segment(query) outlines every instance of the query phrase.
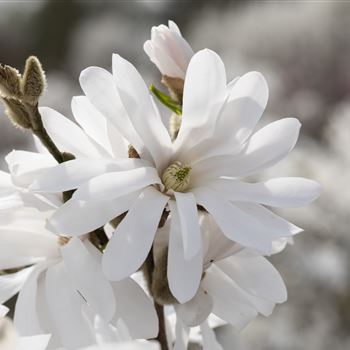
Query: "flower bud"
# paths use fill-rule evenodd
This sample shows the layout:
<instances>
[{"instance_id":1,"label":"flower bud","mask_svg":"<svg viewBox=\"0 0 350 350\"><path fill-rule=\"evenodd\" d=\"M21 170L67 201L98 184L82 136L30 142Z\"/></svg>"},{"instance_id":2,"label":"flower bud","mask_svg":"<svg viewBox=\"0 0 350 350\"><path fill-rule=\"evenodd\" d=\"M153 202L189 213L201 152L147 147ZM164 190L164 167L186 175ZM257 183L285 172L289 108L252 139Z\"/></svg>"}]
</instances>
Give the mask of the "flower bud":
<instances>
[{"instance_id":1,"label":"flower bud","mask_svg":"<svg viewBox=\"0 0 350 350\"><path fill-rule=\"evenodd\" d=\"M0 63L0 96L8 98L19 98L21 94L20 87L20 75L18 71L16 69L6 65L1 65Z\"/></svg>"},{"instance_id":2,"label":"flower bud","mask_svg":"<svg viewBox=\"0 0 350 350\"><path fill-rule=\"evenodd\" d=\"M168 27L164 25L160 25L157 27L153 27L151 33L151 40L146 41L144 45L144 49L149 58L155 64L162 74L164 76L175 78L185 79L185 74L189 63L194 53L192 49L185 39L183 38L177 25L172 21L168 21Z\"/></svg>"},{"instance_id":3,"label":"flower bud","mask_svg":"<svg viewBox=\"0 0 350 350\"><path fill-rule=\"evenodd\" d=\"M3 101L5 105L5 111L6 115L10 118L14 125L25 129L30 129L31 127L31 123L29 114L22 102L16 99L10 98L3 98Z\"/></svg>"},{"instance_id":4,"label":"flower bud","mask_svg":"<svg viewBox=\"0 0 350 350\"><path fill-rule=\"evenodd\" d=\"M46 85L46 80L45 75L40 62L35 56L30 56L26 62L25 68L22 80L22 86L23 100L33 105L37 104L39 98L43 93L45 89Z\"/></svg>"},{"instance_id":5,"label":"flower bud","mask_svg":"<svg viewBox=\"0 0 350 350\"><path fill-rule=\"evenodd\" d=\"M166 190L172 190L178 192L183 192L188 188L190 180L190 175L191 167L185 166L183 167L180 162L175 162L167 168L164 172L162 177L162 181L164 185Z\"/></svg>"}]
</instances>

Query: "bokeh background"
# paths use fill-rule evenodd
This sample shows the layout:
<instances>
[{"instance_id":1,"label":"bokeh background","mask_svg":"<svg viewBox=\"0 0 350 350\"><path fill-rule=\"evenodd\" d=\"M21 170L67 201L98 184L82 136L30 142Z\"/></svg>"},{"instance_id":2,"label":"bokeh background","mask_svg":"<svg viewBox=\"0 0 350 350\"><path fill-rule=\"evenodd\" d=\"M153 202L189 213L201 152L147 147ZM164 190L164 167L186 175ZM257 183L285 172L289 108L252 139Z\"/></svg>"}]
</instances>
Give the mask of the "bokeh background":
<instances>
[{"instance_id":1,"label":"bokeh background","mask_svg":"<svg viewBox=\"0 0 350 350\"><path fill-rule=\"evenodd\" d=\"M227 349L242 350L342 350L350 348L350 186L350 2L323 2L262 1L250 2L197 0L192 2L186 1L0 1L0 62L22 69L27 56L34 54L40 58L47 72L48 89L40 104L52 107L71 117L70 106L71 96L82 94L78 82L79 72L87 66L96 65L111 69L111 53L117 52L135 64L148 82L160 86L159 73L142 50L143 42L149 38L151 27L174 19L195 51L207 47L219 52L226 64L228 76L232 78L250 70L260 70L266 77L270 87L270 101L261 125L284 116L297 116L303 123L300 141L288 159L261 176L305 176L318 180L324 188L323 196L308 208L300 210L289 210L282 214L306 230L295 239L294 245L272 259L286 281L289 292L289 301L278 307L270 318L259 317L239 335L227 336L227 330L218 330L219 337L226 337ZM0 146L2 169L6 167L3 156L12 149L32 149L31 136L11 126L0 107Z\"/></svg>"}]
</instances>

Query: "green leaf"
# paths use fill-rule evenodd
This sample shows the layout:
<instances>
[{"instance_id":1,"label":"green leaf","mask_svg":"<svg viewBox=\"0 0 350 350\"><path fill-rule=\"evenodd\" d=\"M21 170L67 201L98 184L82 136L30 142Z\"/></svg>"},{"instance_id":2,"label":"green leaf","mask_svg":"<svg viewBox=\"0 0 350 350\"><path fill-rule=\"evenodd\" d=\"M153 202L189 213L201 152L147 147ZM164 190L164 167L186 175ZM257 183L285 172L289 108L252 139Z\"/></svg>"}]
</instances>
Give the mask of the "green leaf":
<instances>
[{"instance_id":1,"label":"green leaf","mask_svg":"<svg viewBox=\"0 0 350 350\"><path fill-rule=\"evenodd\" d=\"M160 102L171 110L178 115L181 115L182 113L182 107L178 102L162 92L153 85L150 86L150 91L155 95Z\"/></svg>"}]
</instances>

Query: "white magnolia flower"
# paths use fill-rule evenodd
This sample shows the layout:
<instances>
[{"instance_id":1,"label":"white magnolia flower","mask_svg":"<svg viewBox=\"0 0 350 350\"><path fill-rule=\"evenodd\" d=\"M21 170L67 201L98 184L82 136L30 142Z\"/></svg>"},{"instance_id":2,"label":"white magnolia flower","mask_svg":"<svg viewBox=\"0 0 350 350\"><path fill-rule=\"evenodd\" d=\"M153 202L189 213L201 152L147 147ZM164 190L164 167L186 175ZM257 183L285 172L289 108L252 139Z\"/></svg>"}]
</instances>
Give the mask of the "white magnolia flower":
<instances>
[{"instance_id":1,"label":"white magnolia flower","mask_svg":"<svg viewBox=\"0 0 350 350\"><path fill-rule=\"evenodd\" d=\"M175 350L185 350L188 346L190 328L199 326L202 336L204 349L221 349L209 324L212 324L212 314L239 330L242 329L260 313L265 316L269 316L273 311L275 304L285 302L287 298L286 287L279 273L269 261L256 252L245 248L227 239L221 232L210 215L201 213L200 217L204 248L204 258L200 286L195 296L189 301L183 304L174 304L176 316L175 337ZM191 272L182 262L181 258L177 258L182 272L177 274L170 260L167 267L167 272L169 276L169 283L174 283L173 290L181 290L187 283L191 283ZM155 259L167 244L167 238L170 234L169 246L176 235L172 231L176 226L169 222L157 233ZM276 244L275 254L281 250L280 246ZM171 207L176 203L170 203Z\"/></svg>"},{"instance_id":2,"label":"white magnolia flower","mask_svg":"<svg viewBox=\"0 0 350 350\"><path fill-rule=\"evenodd\" d=\"M194 53L187 41L183 38L177 25L172 21L168 21L168 27L164 25L160 25L156 27L152 27L151 36L151 40L147 40L144 45L144 49L150 59L157 67L163 75L174 78L179 78L184 80L188 65Z\"/></svg>"},{"instance_id":3,"label":"white magnolia flower","mask_svg":"<svg viewBox=\"0 0 350 350\"><path fill-rule=\"evenodd\" d=\"M198 218L197 205L204 207L211 215L227 238L246 247L268 254L273 250L272 242L281 237L291 236L302 230L273 214L265 205L275 207L297 207L306 205L319 196L320 187L316 182L302 178L277 178L259 183L244 183L243 178L272 166L288 155L297 141L300 125L297 119L287 118L276 121L255 132L254 131L267 103L268 89L265 79L260 73L251 72L227 85L224 65L217 54L209 50L203 50L194 55L188 67L184 89L182 123L177 139L172 143L168 132L162 122L157 109L142 78L131 64L117 55L113 55L113 75L101 68L91 67L82 72L80 81L87 98L79 98L77 109L90 119L103 115L117 132L112 140L121 136L138 151L140 159L134 159L136 168L129 169L131 159L78 159L64 163L48 171L32 185L32 189L47 192L58 192L78 188L72 199L59 208L49 221L50 229L73 236L84 234L104 224L116 216L128 212L116 230L104 253L102 262L104 271L110 280L121 280L136 271L145 260L151 248L160 219L165 209L170 210L181 230L174 227L173 232L178 232L175 244L170 243L169 260L182 255L192 272L191 283L180 293L172 289L175 297L182 303L190 300L196 294L201 278L203 252ZM177 204L169 208L168 203L173 198ZM97 115L91 104L98 110Z\"/></svg>"},{"instance_id":4,"label":"white magnolia flower","mask_svg":"<svg viewBox=\"0 0 350 350\"><path fill-rule=\"evenodd\" d=\"M102 273L101 264L101 253L87 240L58 236L45 228L47 218L56 210L56 205L45 198L36 197L27 202L30 193L23 197L21 191L11 184L9 174L2 173L1 178L7 181L2 183L3 188L8 186L8 192L16 191L26 205L14 207L14 202L10 201L9 209L2 208L0 212L0 270L19 269L19 271L0 276L0 304L19 292L15 310L14 323L21 336L28 336L46 333L52 334L50 347L59 346L74 348L90 345L96 342L94 333L83 312L83 308L89 308L112 327L117 327L120 319L126 326L132 338L150 338L156 336L158 329L158 319L151 301L135 281L129 278L119 282L110 283ZM23 175L30 173L31 168L24 172L25 164L23 164ZM33 203L41 205L34 207Z\"/></svg>"}]
</instances>

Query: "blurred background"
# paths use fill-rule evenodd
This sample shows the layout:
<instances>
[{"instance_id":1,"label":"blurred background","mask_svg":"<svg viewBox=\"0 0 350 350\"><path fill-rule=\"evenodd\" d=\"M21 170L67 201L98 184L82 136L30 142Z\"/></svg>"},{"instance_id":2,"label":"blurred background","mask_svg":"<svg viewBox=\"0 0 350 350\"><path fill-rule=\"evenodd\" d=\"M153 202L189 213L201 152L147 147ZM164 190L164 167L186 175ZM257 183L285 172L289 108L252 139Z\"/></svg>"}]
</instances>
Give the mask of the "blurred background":
<instances>
[{"instance_id":1,"label":"blurred background","mask_svg":"<svg viewBox=\"0 0 350 350\"><path fill-rule=\"evenodd\" d=\"M149 38L151 27L173 18L195 51L207 47L217 51L225 62L228 74L232 78L251 70L259 70L265 75L270 87L270 101L261 125L284 116L297 116L303 123L300 141L288 159L264 174L266 178L270 176L305 176L318 180L324 188L323 196L308 208L300 210L289 210L282 214L306 230L295 239L294 245L271 259L286 281L290 300L278 307L270 318L259 317L240 334L227 339L227 349L244 350L342 350L350 348L350 188L348 183L350 176L350 2L236 1L160 1L20 1L0 2L0 61L22 70L26 57L33 54L40 58L47 73L48 89L40 104L56 109L67 116L71 116L70 103L72 96L82 94L78 80L80 71L88 66L95 65L111 69L111 53L117 52L135 64L148 82L160 86L158 72L143 51L143 42ZM0 106L0 151L3 156L12 149L33 149L30 136L14 128L7 120ZM227 338L227 331L219 329L218 336Z\"/></svg>"}]
</instances>

